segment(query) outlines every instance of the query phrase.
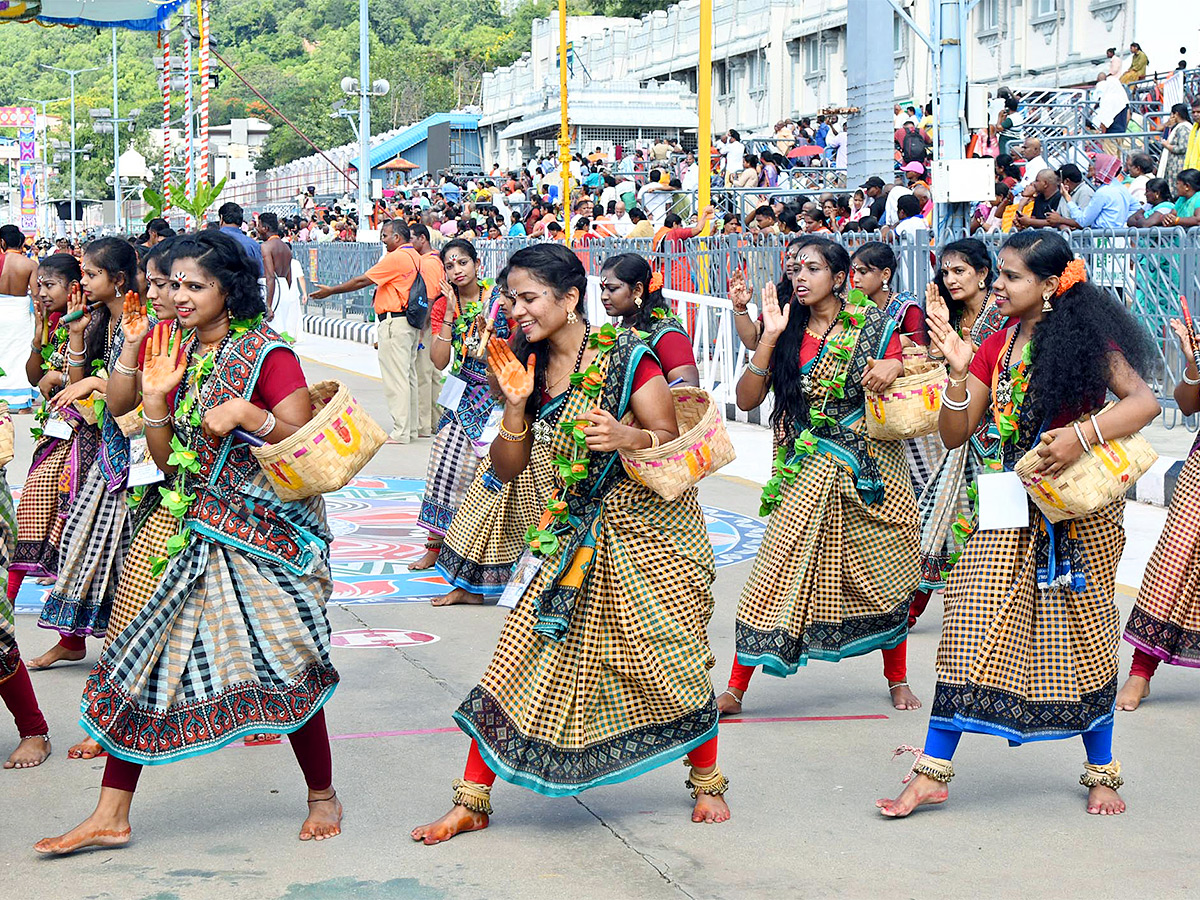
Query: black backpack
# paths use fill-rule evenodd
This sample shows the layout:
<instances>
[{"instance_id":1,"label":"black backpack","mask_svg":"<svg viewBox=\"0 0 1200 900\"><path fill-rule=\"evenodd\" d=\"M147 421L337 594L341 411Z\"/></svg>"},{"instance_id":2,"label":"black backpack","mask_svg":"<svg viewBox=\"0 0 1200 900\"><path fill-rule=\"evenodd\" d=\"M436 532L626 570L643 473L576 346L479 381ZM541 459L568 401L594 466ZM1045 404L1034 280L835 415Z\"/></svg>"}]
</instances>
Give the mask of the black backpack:
<instances>
[{"instance_id":1,"label":"black backpack","mask_svg":"<svg viewBox=\"0 0 1200 900\"><path fill-rule=\"evenodd\" d=\"M926 156L927 151L927 147L926 143L918 131L914 130L904 136L901 149L903 158L906 163L915 161L919 162L923 162Z\"/></svg>"},{"instance_id":2,"label":"black backpack","mask_svg":"<svg viewBox=\"0 0 1200 900\"><path fill-rule=\"evenodd\" d=\"M405 314L408 324L418 330L424 328L429 316L430 304L427 288L421 270L420 255L412 251L416 264L417 270L415 278L408 291L408 302Z\"/></svg>"}]
</instances>

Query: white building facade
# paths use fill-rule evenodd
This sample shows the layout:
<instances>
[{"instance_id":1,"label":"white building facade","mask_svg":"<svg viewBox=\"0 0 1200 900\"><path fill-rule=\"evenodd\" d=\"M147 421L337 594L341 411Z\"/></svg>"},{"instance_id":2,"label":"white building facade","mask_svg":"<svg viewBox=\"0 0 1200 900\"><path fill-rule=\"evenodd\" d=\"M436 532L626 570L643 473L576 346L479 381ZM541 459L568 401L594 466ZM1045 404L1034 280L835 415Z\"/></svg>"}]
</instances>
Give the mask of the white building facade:
<instances>
[{"instance_id":1,"label":"white building facade","mask_svg":"<svg viewBox=\"0 0 1200 900\"><path fill-rule=\"evenodd\" d=\"M745 136L769 131L778 120L816 114L823 108L846 105L847 2L868 3L893 20L893 45L878 49L893 59L896 102L923 105L934 84L928 48L885 0L714 0L712 129L715 135L735 127ZM568 17L570 122L574 147L586 151L603 146L683 132L684 145L694 146L698 47L698 0L686 1L640 18ZM1153 0L980 0L967 21L965 58L968 81L996 88L1062 87L1094 82L1109 47L1116 47L1127 61L1138 6ZM513 64L483 75L481 131L485 157L511 166L534 150L550 150L558 128L558 16L534 21L531 51ZM932 0L901 0L907 12L922 29L929 29ZM1165 60L1152 60L1152 66L1174 67Z\"/></svg>"}]
</instances>

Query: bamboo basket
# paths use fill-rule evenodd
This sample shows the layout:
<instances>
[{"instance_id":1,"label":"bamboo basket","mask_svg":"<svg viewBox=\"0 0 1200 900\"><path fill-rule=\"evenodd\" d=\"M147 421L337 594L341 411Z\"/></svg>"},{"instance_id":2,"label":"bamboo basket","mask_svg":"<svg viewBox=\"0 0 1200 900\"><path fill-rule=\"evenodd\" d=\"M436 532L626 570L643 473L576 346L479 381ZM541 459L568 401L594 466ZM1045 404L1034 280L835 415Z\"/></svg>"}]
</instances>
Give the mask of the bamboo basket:
<instances>
[{"instance_id":1,"label":"bamboo basket","mask_svg":"<svg viewBox=\"0 0 1200 900\"><path fill-rule=\"evenodd\" d=\"M620 452L621 461L629 477L668 500L673 500L707 476L735 459L735 452L723 419L709 394L699 387L677 386L671 389L680 436L655 448Z\"/></svg>"},{"instance_id":2,"label":"bamboo basket","mask_svg":"<svg viewBox=\"0 0 1200 900\"><path fill-rule=\"evenodd\" d=\"M7 401L0 400L0 469L6 466L14 457L15 428Z\"/></svg>"},{"instance_id":3,"label":"bamboo basket","mask_svg":"<svg viewBox=\"0 0 1200 900\"><path fill-rule=\"evenodd\" d=\"M137 408L121 416L112 417L126 438L140 433L143 429L142 409L140 403ZM99 421L94 405L97 400L105 401L104 394L94 391L89 397L74 403L75 408L86 423L90 425L97 425Z\"/></svg>"},{"instance_id":4,"label":"bamboo basket","mask_svg":"<svg viewBox=\"0 0 1200 900\"><path fill-rule=\"evenodd\" d=\"M896 379L883 393L866 392L865 413L867 433L873 440L896 441L928 436L937 431L943 393L947 387L948 377L944 364L929 359L921 348L904 352L904 374Z\"/></svg>"},{"instance_id":5,"label":"bamboo basket","mask_svg":"<svg viewBox=\"0 0 1200 900\"><path fill-rule=\"evenodd\" d=\"M135 409L121 416L114 416L115 420L122 433L127 437L131 437L142 432L144 428L142 412L142 407L140 404Z\"/></svg>"},{"instance_id":6,"label":"bamboo basket","mask_svg":"<svg viewBox=\"0 0 1200 900\"><path fill-rule=\"evenodd\" d=\"M1094 447L1056 476L1047 476L1034 470L1041 461L1034 447L1020 459L1015 468L1027 492L1040 511L1053 523L1086 516L1123 497L1134 484L1157 461L1158 455L1140 432L1129 437L1112 440Z\"/></svg>"},{"instance_id":7,"label":"bamboo basket","mask_svg":"<svg viewBox=\"0 0 1200 900\"><path fill-rule=\"evenodd\" d=\"M298 500L341 489L362 470L386 441L387 435L352 396L345 385L331 379L308 387L314 417L295 433L279 443L253 448L251 452L283 501Z\"/></svg>"},{"instance_id":8,"label":"bamboo basket","mask_svg":"<svg viewBox=\"0 0 1200 900\"><path fill-rule=\"evenodd\" d=\"M90 396L81 400L74 401L74 406L86 424L94 426L98 424L98 417L93 403L98 399L103 400L103 395L94 390Z\"/></svg>"}]
</instances>

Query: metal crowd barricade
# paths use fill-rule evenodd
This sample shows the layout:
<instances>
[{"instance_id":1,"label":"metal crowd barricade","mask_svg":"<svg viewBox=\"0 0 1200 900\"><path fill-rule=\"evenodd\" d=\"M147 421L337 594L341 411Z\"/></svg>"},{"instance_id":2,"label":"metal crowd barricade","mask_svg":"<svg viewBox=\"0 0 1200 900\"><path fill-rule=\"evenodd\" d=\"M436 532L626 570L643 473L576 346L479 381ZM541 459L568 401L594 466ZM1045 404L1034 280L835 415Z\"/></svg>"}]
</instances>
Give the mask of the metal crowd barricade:
<instances>
[{"instance_id":1,"label":"metal crowd barricade","mask_svg":"<svg viewBox=\"0 0 1200 900\"><path fill-rule=\"evenodd\" d=\"M664 291L691 336L703 385L729 400L747 357L737 336L728 291L731 275L743 272L756 299L767 282L778 283L782 277L783 251L791 236L738 234L694 238L655 249L650 239L597 238L574 248L590 277L588 308L593 317L601 320L597 283L605 259L620 253L641 253L664 278ZM1181 417L1172 392L1186 365L1169 323L1181 314L1180 296L1192 298L1193 313L1200 314L1200 229L1157 228L1075 231L1065 234L1075 253L1086 262L1091 281L1113 291L1147 329L1157 350L1159 370L1150 381L1164 407L1163 425L1196 428L1196 420ZM340 283L366 271L381 256L381 244L336 243L295 246L310 280L327 284ZM921 297L933 276L936 250L927 231L890 243L898 259L892 290L909 290ZM481 277L494 278L515 251L536 242L526 236L476 241ZM309 303L309 310L337 317L373 318L370 290ZM851 254L866 241L879 239L879 234L855 233L828 236L842 243ZM1007 234L979 232L973 236L987 245L994 261Z\"/></svg>"}]
</instances>

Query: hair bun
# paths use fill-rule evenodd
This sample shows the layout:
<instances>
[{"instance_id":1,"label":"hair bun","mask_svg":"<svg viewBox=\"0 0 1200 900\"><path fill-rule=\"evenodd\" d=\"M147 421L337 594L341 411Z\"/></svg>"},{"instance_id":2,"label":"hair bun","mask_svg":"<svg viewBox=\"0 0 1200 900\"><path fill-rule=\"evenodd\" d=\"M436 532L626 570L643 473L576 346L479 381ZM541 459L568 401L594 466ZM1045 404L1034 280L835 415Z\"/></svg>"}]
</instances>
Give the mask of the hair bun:
<instances>
[{"instance_id":1,"label":"hair bun","mask_svg":"<svg viewBox=\"0 0 1200 900\"><path fill-rule=\"evenodd\" d=\"M1083 259L1076 257L1067 264L1060 277L1060 281L1055 293L1056 296L1060 296L1076 285L1087 281L1087 275L1086 266Z\"/></svg>"}]
</instances>

